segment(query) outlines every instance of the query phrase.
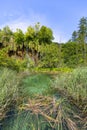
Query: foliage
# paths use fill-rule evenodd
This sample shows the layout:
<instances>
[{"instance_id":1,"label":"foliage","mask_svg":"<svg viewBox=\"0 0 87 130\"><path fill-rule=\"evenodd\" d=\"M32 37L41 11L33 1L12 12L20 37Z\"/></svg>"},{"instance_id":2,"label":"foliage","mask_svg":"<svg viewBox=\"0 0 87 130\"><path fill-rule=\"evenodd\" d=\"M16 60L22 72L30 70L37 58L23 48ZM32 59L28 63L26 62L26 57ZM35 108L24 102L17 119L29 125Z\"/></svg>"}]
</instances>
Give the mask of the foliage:
<instances>
[{"instance_id":1,"label":"foliage","mask_svg":"<svg viewBox=\"0 0 87 130\"><path fill-rule=\"evenodd\" d=\"M35 67L42 68L54 68L65 67L69 67L74 68L80 66L86 66L87 64L87 43L86 45L87 39L87 19L84 17L80 19L79 24L79 29L73 32L72 35L72 39L64 44L63 43L61 44L54 42L53 41L54 37L51 28L47 27L43 25L41 26L39 22L37 23L33 26L28 26L27 30L24 34L21 29L17 29L16 32L12 32L12 30L7 26L0 30L0 54L3 53L3 48L5 48L9 47L9 50L15 52L11 55L14 56L16 56L17 59L23 58L22 59L24 63L25 56L27 53L30 57L31 60L32 58L35 64ZM12 60L13 60L12 58L8 57L8 59L11 59L12 63L13 64L14 64ZM5 56L7 57L8 56L7 51L6 52ZM5 64L7 63L5 62L4 62ZM7 58L2 58L5 59ZM14 66L16 66L15 64Z\"/></svg>"},{"instance_id":2,"label":"foliage","mask_svg":"<svg viewBox=\"0 0 87 130\"><path fill-rule=\"evenodd\" d=\"M86 17L82 17L79 21L79 23L78 30L73 32L72 35L72 41L76 42L77 41L78 41L82 44L86 42L87 42L87 18Z\"/></svg>"},{"instance_id":3,"label":"foliage","mask_svg":"<svg viewBox=\"0 0 87 130\"><path fill-rule=\"evenodd\" d=\"M34 72L39 73L44 73L53 74L56 75L54 74L64 73L62 72L66 73L70 72L74 69L66 67L61 68L63 67L55 68L43 68L35 67L33 70Z\"/></svg>"},{"instance_id":4,"label":"foliage","mask_svg":"<svg viewBox=\"0 0 87 130\"><path fill-rule=\"evenodd\" d=\"M23 70L26 70L30 72L30 69L32 71L35 65L35 64L31 57L27 54L26 55L24 61L25 65L25 69Z\"/></svg>"},{"instance_id":5,"label":"foliage","mask_svg":"<svg viewBox=\"0 0 87 130\"><path fill-rule=\"evenodd\" d=\"M86 45L87 41L87 18L86 17L82 17L79 22L79 28L78 26L79 29L78 30L73 32L72 35L72 41L76 42L77 46L77 54L76 54L78 58L77 59L79 58L78 51L78 46L80 46L80 55L82 55L82 60L80 61L83 61L83 65L86 65L87 61L87 43Z\"/></svg>"},{"instance_id":6,"label":"foliage","mask_svg":"<svg viewBox=\"0 0 87 130\"><path fill-rule=\"evenodd\" d=\"M43 26L40 28L39 35L39 39L40 45L42 43L46 44L50 44L54 38L53 37L53 33L51 29L46 27L47 26Z\"/></svg>"},{"instance_id":7,"label":"foliage","mask_svg":"<svg viewBox=\"0 0 87 130\"><path fill-rule=\"evenodd\" d=\"M79 44L76 42L67 42L67 43L62 45L62 49L63 53L64 64L69 67L75 67L85 65L84 63L86 62L83 62L87 59L84 59L84 45L83 44ZM87 49L87 46L86 47Z\"/></svg>"},{"instance_id":8,"label":"foliage","mask_svg":"<svg viewBox=\"0 0 87 130\"><path fill-rule=\"evenodd\" d=\"M84 112L87 112L86 108L87 106L86 101L87 103L87 68L79 68L74 70L69 74L64 74L59 77L56 77L56 81L55 79L53 86L55 90L56 88L56 91L60 91L65 94L65 96L71 97L71 98L76 105L81 109L83 109Z\"/></svg>"},{"instance_id":9,"label":"foliage","mask_svg":"<svg viewBox=\"0 0 87 130\"><path fill-rule=\"evenodd\" d=\"M72 40L71 40L64 44L53 43L53 34L52 30L48 27L44 26L40 26L40 23L38 23L34 26L29 26L24 34L19 28L16 32L12 32L8 26L7 26L0 30L0 68L1 66L0 73L1 77L0 78L0 120L4 118L9 110L10 106L15 106L15 102L19 100L20 104L19 110L14 118L13 123L9 124L6 130L11 129L15 130L20 129L27 130L25 129L36 130L42 129L43 130L47 129L70 130L78 130L77 125L81 126L81 130L85 130L87 125L87 116L86 118L87 112L87 68L80 68L73 70L72 68L83 66L87 66L87 46L86 42L87 34L87 19L83 17L80 21L79 30L73 32L72 36ZM25 71L21 74L20 84L19 81L20 77L17 72L13 71L14 70L19 71ZM11 51L15 52L11 55L7 54ZM17 43L14 50L14 42ZM68 73L62 73L66 71ZM24 48L21 48L21 44L22 46ZM4 69L1 67L6 67ZM8 68L12 69L10 71ZM30 75L32 70L32 75ZM51 73L52 77L49 75ZM24 73L26 75L22 75ZM21 124L23 124L22 126L21 128ZM38 72L44 72L43 73Z\"/></svg>"},{"instance_id":10,"label":"foliage","mask_svg":"<svg viewBox=\"0 0 87 130\"><path fill-rule=\"evenodd\" d=\"M4 43L4 46L8 45L8 44L10 41L13 34L12 30L8 27L10 26L5 26L0 32L0 41Z\"/></svg>"},{"instance_id":11,"label":"foliage","mask_svg":"<svg viewBox=\"0 0 87 130\"><path fill-rule=\"evenodd\" d=\"M14 114L14 117L13 115L9 116L12 118L6 118L7 123L3 123L4 127L4 130L13 130L22 129L24 130L29 129L31 130L36 129L34 130L43 129L41 130L47 129L52 130L50 129L55 129L61 130L59 129L70 130L86 130L86 126L87 100L87 94L86 96L87 90L87 68L78 68L80 69L76 69L71 72L69 69L69 73L59 73L57 78L57 75L55 75L55 78L51 77L47 74L36 74L23 77L22 78L20 84L18 88L19 89L18 93L19 99L17 99L21 101L21 105L19 107L19 112ZM64 69L67 70L67 69L68 68Z\"/></svg>"},{"instance_id":12,"label":"foliage","mask_svg":"<svg viewBox=\"0 0 87 130\"><path fill-rule=\"evenodd\" d=\"M87 18L83 17L80 19L79 25L78 36L79 41L82 43L84 43L87 37Z\"/></svg>"},{"instance_id":13,"label":"foliage","mask_svg":"<svg viewBox=\"0 0 87 130\"><path fill-rule=\"evenodd\" d=\"M31 26L30 25L27 29L27 32L25 34L25 40L28 44L29 42L34 40L35 32L34 28Z\"/></svg>"},{"instance_id":14,"label":"foliage","mask_svg":"<svg viewBox=\"0 0 87 130\"><path fill-rule=\"evenodd\" d=\"M24 35L21 29L17 29L15 33L14 34L14 41L15 41L17 45L22 45L24 42Z\"/></svg>"},{"instance_id":15,"label":"foliage","mask_svg":"<svg viewBox=\"0 0 87 130\"><path fill-rule=\"evenodd\" d=\"M75 30L72 34L72 41L75 42L76 42L78 35L78 34Z\"/></svg>"},{"instance_id":16,"label":"foliage","mask_svg":"<svg viewBox=\"0 0 87 130\"><path fill-rule=\"evenodd\" d=\"M14 70L20 71L25 70L25 69L27 66L27 61L25 58L24 60L18 59L14 57L8 57L7 52L8 54L8 48L3 48L5 49L0 50L0 66L3 67L7 67Z\"/></svg>"},{"instance_id":17,"label":"foliage","mask_svg":"<svg viewBox=\"0 0 87 130\"><path fill-rule=\"evenodd\" d=\"M55 68L56 67L57 68L60 62L60 54L59 56L60 52L59 54L59 48L57 44L52 44L48 45L43 45L40 49L41 53L40 62L38 66L38 67L49 68Z\"/></svg>"},{"instance_id":18,"label":"foliage","mask_svg":"<svg viewBox=\"0 0 87 130\"><path fill-rule=\"evenodd\" d=\"M18 96L18 89L19 79L16 72L8 69L6 68L0 68L0 76L1 74L0 79L0 121L3 117L4 119L4 117L8 110L9 105L13 102L15 101Z\"/></svg>"}]
</instances>

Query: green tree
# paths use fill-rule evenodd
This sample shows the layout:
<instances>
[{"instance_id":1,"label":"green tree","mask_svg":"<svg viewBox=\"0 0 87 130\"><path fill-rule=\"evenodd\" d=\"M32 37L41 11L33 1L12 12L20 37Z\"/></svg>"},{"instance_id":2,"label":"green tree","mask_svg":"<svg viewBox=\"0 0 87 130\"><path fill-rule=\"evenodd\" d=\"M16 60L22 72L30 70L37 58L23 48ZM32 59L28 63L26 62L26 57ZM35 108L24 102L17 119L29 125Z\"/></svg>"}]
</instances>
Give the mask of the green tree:
<instances>
[{"instance_id":1,"label":"green tree","mask_svg":"<svg viewBox=\"0 0 87 130\"><path fill-rule=\"evenodd\" d=\"M24 46L25 48L24 43L24 34L22 30L20 29L16 29L16 32L14 34L14 40L16 44L17 48L16 50L16 54L21 56L24 57L24 50L25 52ZM22 53L19 54L20 50Z\"/></svg>"},{"instance_id":2,"label":"green tree","mask_svg":"<svg viewBox=\"0 0 87 130\"><path fill-rule=\"evenodd\" d=\"M31 26L30 25L27 29L26 33L25 34L25 39L26 45L28 45L31 49L31 45L30 42L31 44L34 40L35 36L35 31L33 27Z\"/></svg>"},{"instance_id":3,"label":"green tree","mask_svg":"<svg viewBox=\"0 0 87 130\"><path fill-rule=\"evenodd\" d=\"M40 50L41 56L40 62L39 66L48 68L59 67L60 59L60 54L59 56L60 52L59 54L59 48L58 44L53 43L51 44L42 45Z\"/></svg>"},{"instance_id":4,"label":"green tree","mask_svg":"<svg viewBox=\"0 0 87 130\"><path fill-rule=\"evenodd\" d=\"M77 40L78 36L77 32L75 30L72 34L72 41L75 42Z\"/></svg>"},{"instance_id":5,"label":"green tree","mask_svg":"<svg viewBox=\"0 0 87 130\"><path fill-rule=\"evenodd\" d=\"M80 42L84 43L85 41L86 36L87 38L87 18L83 17L80 19L79 25L78 36L78 37L80 41Z\"/></svg>"},{"instance_id":6,"label":"green tree","mask_svg":"<svg viewBox=\"0 0 87 130\"><path fill-rule=\"evenodd\" d=\"M39 43L39 39L38 35L39 37L38 33L39 35L40 23L37 23L37 25L36 23L34 27L30 26L28 27L26 33L25 32L25 37L26 47L30 49L26 49L28 50L29 53L29 50L35 62L35 64L37 64L38 58L38 49Z\"/></svg>"},{"instance_id":7,"label":"green tree","mask_svg":"<svg viewBox=\"0 0 87 130\"><path fill-rule=\"evenodd\" d=\"M19 46L24 44L24 35L22 30L21 29L17 29L15 33L14 34L14 39L15 43Z\"/></svg>"},{"instance_id":8,"label":"green tree","mask_svg":"<svg viewBox=\"0 0 87 130\"><path fill-rule=\"evenodd\" d=\"M84 48L83 44L78 44L75 42L67 42L67 43L62 45L62 49L64 62L68 67L74 67L82 65L84 60L83 59L83 55L81 49L82 48L83 49ZM78 55L77 52L77 47L78 49Z\"/></svg>"},{"instance_id":9,"label":"green tree","mask_svg":"<svg viewBox=\"0 0 87 130\"><path fill-rule=\"evenodd\" d=\"M87 18L83 17L80 19L79 25L78 36L79 43L83 44L84 47L82 51L84 61L84 65L86 62L86 56L87 50L86 51L86 46L85 42L86 44L87 34Z\"/></svg>"},{"instance_id":10,"label":"green tree","mask_svg":"<svg viewBox=\"0 0 87 130\"><path fill-rule=\"evenodd\" d=\"M2 38L3 34L1 28L0 30L0 41L2 44Z\"/></svg>"},{"instance_id":11,"label":"green tree","mask_svg":"<svg viewBox=\"0 0 87 130\"><path fill-rule=\"evenodd\" d=\"M48 44L52 43L53 38L54 39L52 30L49 28L45 26L43 26L40 28L39 35L39 41L41 45L41 43Z\"/></svg>"},{"instance_id":12,"label":"green tree","mask_svg":"<svg viewBox=\"0 0 87 130\"><path fill-rule=\"evenodd\" d=\"M11 38L13 34L12 30L8 27L10 26L6 26L1 30L0 35L1 33L0 37L1 36L0 40L5 44L3 45L8 45L8 43L10 43Z\"/></svg>"}]
</instances>

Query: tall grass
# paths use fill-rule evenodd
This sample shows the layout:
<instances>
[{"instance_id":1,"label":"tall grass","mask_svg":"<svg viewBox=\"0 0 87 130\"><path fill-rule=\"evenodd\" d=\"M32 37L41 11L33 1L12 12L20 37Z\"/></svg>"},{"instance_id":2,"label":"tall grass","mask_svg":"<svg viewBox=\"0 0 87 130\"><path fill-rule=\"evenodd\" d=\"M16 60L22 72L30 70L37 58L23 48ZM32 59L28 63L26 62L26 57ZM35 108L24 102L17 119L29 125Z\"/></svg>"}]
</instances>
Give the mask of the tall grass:
<instances>
[{"instance_id":1,"label":"tall grass","mask_svg":"<svg viewBox=\"0 0 87 130\"><path fill-rule=\"evenodd\" d=\"M16 72L8 69L6 68L1 68L0 71L0 120L4 117L6 112L8 111L8 107L12 101L15 101L18 95L18 88L19 80Z\"/></svg>"},{"instance_id":2,"label":"tall grass","mask_svg":"<svg viewBox=\"0 0 87 130\"><path fill-rule=\"evenodd\" d=\"M72 71L72 72L68 74L64 74L57 77L56 78L53 84L53 89L57 91L55 92L60 92L66 96L68 96L68 97L73 99L77 105L81 108L86 112L87 112L87 68L78 68Z\"/></svg>"},{"instance_id":3,"label":"tall grass","mask_svg":"<svg viewBox=\"0 0 87 130\"><path fill-rule=\"evenodd\" d=\"M6 69L0 71L1 76L2 78L0 81L2 87L0 87L0 93L2 93L2 95L0 99L0 102L2 107L0 107L1 111L4 107L2 106L6 106L4 110L8 108L8 106L12 100L16 99L17 95L21 98L18 99L21 99L22 103L19 107L19 112L14 115L14 117L12 114L11 118L7 118L5 123L2 125L4 125L3 130L86 130L87 128L87 116L86 118L87 110L87 68L78 68L69 73L65 74L58 75L52 83L52 78L47 74L36 74L23 77L22 78L20 85L18 87L19 81L19 80L16 72ZM53 95L60 94L60 96L58 97ZM53 93L52 94L52 95L49 94ZM20 89L19 91L17 90Z\"/></svg>"}]
</instances>

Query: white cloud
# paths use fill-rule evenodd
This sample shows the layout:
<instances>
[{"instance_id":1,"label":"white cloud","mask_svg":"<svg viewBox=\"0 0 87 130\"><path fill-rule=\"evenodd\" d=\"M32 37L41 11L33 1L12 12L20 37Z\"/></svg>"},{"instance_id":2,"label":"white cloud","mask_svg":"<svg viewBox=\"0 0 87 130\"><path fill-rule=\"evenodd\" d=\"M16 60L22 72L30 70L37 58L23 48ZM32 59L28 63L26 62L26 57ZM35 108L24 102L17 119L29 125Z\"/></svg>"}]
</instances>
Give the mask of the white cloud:
<instances>
[{"instance_id":1,"label":"white cloud","mask_svg":"<svg viewBox=\"0 0 87 130\"><path fill-rule=\"evenodd\" d=\"M0 28L2 28L8 25L14 32L17 28L23 29L22 30L25 32L28 26L32 25L33 26L38 22L42 23L40 24L43 25L41 24L48 26L49 25L45 16L43 15L37 14L32 11L29 15L30 16L22 15L18 18L17 18L14 20L8 20L10 21L3 23L5 24L0 25ZM13 17L15 15L10 13L9 14L8 13L9 17ZM4 15L7 16L7 14Z\"/></svg>"},{"instance_id":2,"label":"white cloud","mask_svg":"<svg viewBox=\"0 0 87 130\"><path fill-rule=\"evenodd\" d=\"M68 41L68 40L67 36L66 38L63 32L59 31L59 32L54 29L53 32L54 36L54 40L52 41L60 43L64 43Z\"/></svg>"},{"instance_id":3,"label":"white cloud","mask_svg":"<svg viewBox=\"0 0 87 130\"><path fill-rule=\"evenodd\" d=\"M30 24L26 21L15 21L7 24L9 25L8 26L14 31L16 31L17 28L22 29L24 33L29 25Z\"/></svg>"},{"instance_id":4,"label":"white cloud","mask_svg":"<svg viewBox=\"0 0 87 130\"><path fill-rule=\"evenodd\" d=\"M17 28L19 28L23 30L25 32L27 27L32 23L30 21L19 18L17 19L16 20L7 22L0 26L0 28L2 28L8 25L13 31L16 31Z\"/></svg>"},{"instance_id":5,"label":"white cloud","mask_svg":"<svg viewBox=\"0 0 87 130\"><path fill-rule=\"evenodd\" d=\"M17 28L19 28L23 30L24 33L26 31L28 26L32 25L33 26L38 22L40 22L41 25L44 25L49 27L53 30L54 38L55 38L54 41L56 42L60 42L58 43L62 42L66 42L67 40L67 38L64 38L64 36L62 32L60 30L58 33L57 29L51 28L50 23L47 18L43 15L41 14L37 14L32 11L29 15L30 16L27 16L23 15L18 18L14 20L11 20L7 22L2 25L0 25L0 28L2 28L6 26L7 25L14 31L16 31ZM9 14L10 18L12 16L13 18L13 14Z\"/></svg>"}]
</instances>

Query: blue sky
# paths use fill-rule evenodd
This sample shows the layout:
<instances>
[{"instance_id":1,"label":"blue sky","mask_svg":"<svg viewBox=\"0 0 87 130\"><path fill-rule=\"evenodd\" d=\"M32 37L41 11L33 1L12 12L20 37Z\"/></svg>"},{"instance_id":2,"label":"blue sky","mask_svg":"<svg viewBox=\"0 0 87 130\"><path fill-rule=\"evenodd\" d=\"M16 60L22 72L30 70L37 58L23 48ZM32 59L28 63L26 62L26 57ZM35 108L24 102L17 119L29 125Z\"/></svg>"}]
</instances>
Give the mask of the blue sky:
<instances>
[{"instance_id":1,"label":"blue sky","mask_svg":"<svg viewBox=\"0 0 87 130\"><path fill-rule=\"evenodd\" d=\"M24 31L26 31L26 29L29 25L33 25L38 22L40 22L41 25L44 25L51 28L53 31L55 39L55 41L60 42L65 42L69 40L73 31L78 29L78 26L80 18L84 16L85 18L87 15L87 0L1 0L0 3L0 28L1 28L7 25L14 31L16 28L20 28Z\"/></svg>"}]
</instances>

